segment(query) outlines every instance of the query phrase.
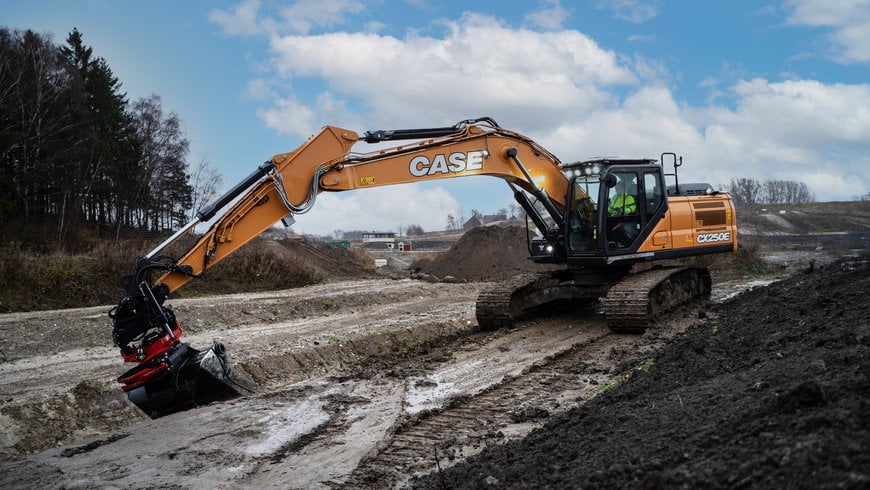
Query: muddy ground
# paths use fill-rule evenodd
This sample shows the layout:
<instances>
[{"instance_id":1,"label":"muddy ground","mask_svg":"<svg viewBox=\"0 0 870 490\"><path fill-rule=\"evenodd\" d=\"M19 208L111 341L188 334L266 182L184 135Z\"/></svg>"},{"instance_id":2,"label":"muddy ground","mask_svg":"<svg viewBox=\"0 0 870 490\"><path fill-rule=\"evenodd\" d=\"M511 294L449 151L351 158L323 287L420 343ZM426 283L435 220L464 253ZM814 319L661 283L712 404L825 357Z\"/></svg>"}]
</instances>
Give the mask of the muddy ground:
<instances>
[{"instance_id":1,"label":"muddy ground","mask_svg":"<svg viewBox=\"0 0 870 490\"><path fill-rule=\"evenodd\" d=\"M716 308L709 318L692 326L655 355L638 361L620 386L571 411L556 416L522 440L496 446L458 466L440 471L417 482L417 488L487 488L491 487L566 488L867 488L870 484L870 310L867 299L870 294L870 255L864 254L819 270L801 273L766 287L742 294Z\"/></svg>"},{"instance_id":2,"label":"muddy ground","mask_svg":"<svg viewBox=\"0 0 870 490\"><path fill-rule=\"evenodd\" d=\"M226 344L237 368L261 383L260 393L152 420L127 403L112 380L125 369L100 335L77 337L78 346L59 350L57 344L11 341L20 357L0 365L4 459L0 465L0 483L4 488L45 486L75 488L114 486L136 488L159 486L202 487L388 487L402 484L411 476L453 463L492 444L522 436L543 420L586 401L619 375L625 359L649 354L690 323L678 316L646 336L620 336L609 333L597 311L565 312L550 318L526 322L515 329L488 333L477 330L472 309L480 284L434 284L408 280L360 280L264 294L177 301L174 310L189 323L189 342L202 347L216 337ZM106 312L94 309L3 315L3 331L29 326L33 332L50 326L49 335L62 336L66 330L92 331ZM81 348L81 343L104 344Z\"/></svg>"},{"instance_id":3,"label":"muddy ground","mask_svg":"<svg viewBox=\"0 0 870 490\"><path fill-rule=\"evenodd\" d=\"M260 383L257 393L152 420L126 401L113 379L126 370L111 342L106 307L0 315L0 484L3 488L64 487L283 488L498 487L699 487L862 486L868 483L867 378L867 260L834 261L847 247L809 257L787 253L773 275L748 279L721 273L711 303L679 310L642 336L610 334L599 309L567 310L496 332L478 331L473 304L483 282L433 283L362 276L291 290L171 301L186 329L184 339L199 348L218 340L226 344L236 369Z\"/></svg>"}]
</instances>

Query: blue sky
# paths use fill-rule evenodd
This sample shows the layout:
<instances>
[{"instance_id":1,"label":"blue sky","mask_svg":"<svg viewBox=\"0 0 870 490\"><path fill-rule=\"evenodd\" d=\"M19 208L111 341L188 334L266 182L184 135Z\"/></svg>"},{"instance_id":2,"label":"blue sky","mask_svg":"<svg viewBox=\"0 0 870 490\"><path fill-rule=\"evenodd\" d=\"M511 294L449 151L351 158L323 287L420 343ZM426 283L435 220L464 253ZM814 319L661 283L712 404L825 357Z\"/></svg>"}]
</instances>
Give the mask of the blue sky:
<instances>
[{"instance_id":1,"label":"blue sky","mask_svg":"<svg viewBox=\"0 0 870 490\"><path fill-rule=\"evenodd\" d=\"M629 0L558 1L310 0L183 1L45 0L0 3L0 25L50 34L60 45L75 26L97 56L105 57L131 100L159 94L165 111L174 111L184 121L193 163L205 159L222 172L228 188L273 154L292 150L326 123L358 131L451 125L462 119L490 115L505 127L529 135L567 162L600 155L653 157L670 150L684 156L681 178L721 185L733 177L772 178L803 181L822 200L849 200L870 190L870 0L683 1ZM497 178L476 177L321 196L312 212L297 218L296 231L319 234L356 229L387 230L415 223L428 230L443 228L447 214L476 209L488 214L513 202L506 185Z\"/></svg>"}]
</instances>

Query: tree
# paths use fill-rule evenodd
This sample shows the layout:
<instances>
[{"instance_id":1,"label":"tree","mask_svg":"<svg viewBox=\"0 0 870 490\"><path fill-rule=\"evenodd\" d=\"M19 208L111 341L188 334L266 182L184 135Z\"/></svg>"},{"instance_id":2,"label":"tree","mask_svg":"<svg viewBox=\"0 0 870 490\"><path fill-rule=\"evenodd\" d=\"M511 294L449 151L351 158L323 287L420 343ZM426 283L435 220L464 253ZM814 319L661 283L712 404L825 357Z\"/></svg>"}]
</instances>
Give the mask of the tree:
<instances>
[{"instance_id":1,"label":"tree","mask_svg":"<svg viewBox=\"0 0 870 490\"><path fill-rule=\"evenodd\" d=\"M218 191L223 182L223 175L216 169L212 168L207 160L201 159L191 176L193 193L191 199L192 206L191 207L192 213L190 219L194 219L196 215L202 207L208 204L217 197Z\"/></svg>"},{"instance_id":2,"label":"tree","mask_svg":"<svg viewBox=\"0 0 870 490\"><path fill-rule=\"evenodd\" d=\"M133 122L138 138L142 145L142 158L140 164L147 187L140 190L139 198L141 207L138 218L140 227L156 231L170 229L174 226L183 224L188 211L192 206L192 189L186 169L186 159L189 148L189 141L182 135L180 118L173 112L164 118L160 96L153 94L150 98L135 101L132 108Z\"/></svg>"},{"instance_id":3,"label":"tree","mask_svg":"<svg viewBox=\"0 0 870 490\"><path fill-rule=\"evenodd\" d=\"M457 228L456 218L455 218L452 213L447 215L446 224L447 230L450 231L456 230Z\"/></svg>"},{"instance_id":4,"label":"tree","mask_svg":"<svg viewBox=\"0 0 870 490\"><path fill-rule=\"evenodd\" d=\"M457 209L454 214L455 215L456 223L456 230L460 230L465 222L466 220L463 212L461 209Z\"/></svg>"},{"instance_id":5,"label":"tree","mask_svg":"<svg viewBox=\"0 0 870 490\"><path fill-rule=\"evenodd\" d=\"M72 108L78 121L82 121L75 138L76 162L74 174L71 179L78 191L75 205L89 221L98 223L101 231L110 222L116 222L116 235L132 203L141 174L138 168L140 157L140 143L135 134L127 107L126 94L121 91L121 84L103 57L94 58L92 48L85 46L80 32L76 28L67 37L67 45L60 50L77 73L77 83L81 85L84 96Z\"/></svg>"},{"instance_id":6,"label":"tree","mask_svg":"<svg viewBox=\"0 0 870 490\"><path fill-rule=\"evenodd\" d=\"M114 223L117 235L125 224L154 229L170 228L185 221L194 199L187 163L188 142L184 136L178 116L172 113L164 117L158 95L139 102L132 112L119 82L104 58L96 57L77 29L73 30L62 47L53 44L50 38L28 31L16 31L0 28L0 176L0 236L14 236L18 240L44 243L47 236L36 224L44 224L57 243L72 243L68 236L81 230L81 222L95 222L101 232ZM216 174L203 162L200 169L196 198L200 204L210 198L220 184Z\"/></svg>"},{"instance_id":7,"label":"tree","mask_svg":"<svg viewBox=\"0 0 870 490\"><path fill-rule=\"evenodd\" d=\"M12 219L22 224L35 221L46 222L48 218L60 216L56 237L61 240L67 228L62 218L75 210L69 205L78 195L70 178L74 173L75 161L70 161L76 140L72 133L78 122L70 110L83 95L74 83L76 74L50 39L30 31L11 31L0 28L0 127L0 166L3 170L4 182L0 189L0 225Z\"/></svg>"},{"instance_id":8,"label":"tree","mask_svg":"<svg viewBox=\"0 0 870 490\"><path fill-rule=\"evenodd\" d=\"M410 224L412 225L408 225L406 232L407 236L419 236L424 234L424 230L423 229L420 225L416 224Z\"/></svg>"},{"instance_id":9,"label":"tree","mask_svg":"<svg viewBox=\"0 0 870 490\"><path fill-rule=\"evenodd\" d=\"M763 182L750 178L732 178L730 184L726 187L736 205L769 204L791 204L806 203L815 201L815 196L804 183L793 181L769 179Z\"/></svg>"},{"instance_id":10,"label":"tree","mask_svg":"<svg viewBox=\"0 0 870 490\"><path fill-rule=\"evenodd\" d=\"M762 186L760 182L751 178L732 178L729 185L727 187L735 205L749 205L761 203Z\"/></svg>"}]
</instances>

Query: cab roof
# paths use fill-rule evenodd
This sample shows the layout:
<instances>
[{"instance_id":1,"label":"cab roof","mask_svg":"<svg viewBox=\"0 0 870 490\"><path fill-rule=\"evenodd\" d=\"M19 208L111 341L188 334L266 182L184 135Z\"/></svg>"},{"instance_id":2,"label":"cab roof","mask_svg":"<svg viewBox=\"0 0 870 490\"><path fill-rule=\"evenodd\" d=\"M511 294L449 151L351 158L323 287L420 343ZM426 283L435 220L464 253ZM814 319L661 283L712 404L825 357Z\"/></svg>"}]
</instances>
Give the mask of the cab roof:
<instances>
[{"instance_id":1,"label":"cab roof","mask_svg":"<svg viewBox=\"0 0 870 490\"><path fill-rule=\"evenodd\" d=\"M596 165L603 167L615 165L648 165L658 163L658 160L654 159L633 159L609 157L597 157L592 159L581 161L565 163L560 164L562 168L571 168L583 166Z\"/></svg>"}]
</instances>

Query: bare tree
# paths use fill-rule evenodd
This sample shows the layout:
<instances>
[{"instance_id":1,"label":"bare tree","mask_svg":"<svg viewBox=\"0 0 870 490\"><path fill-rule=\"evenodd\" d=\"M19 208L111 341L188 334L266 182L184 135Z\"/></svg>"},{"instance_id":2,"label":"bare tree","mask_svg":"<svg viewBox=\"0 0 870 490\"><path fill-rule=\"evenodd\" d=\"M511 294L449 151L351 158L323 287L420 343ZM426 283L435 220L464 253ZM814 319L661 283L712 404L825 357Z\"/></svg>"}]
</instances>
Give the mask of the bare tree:
<instances>
[{"instance_id":1,"label":"bare tree","mask_svg":"<svg viewBox=\"0 0 870 490\"><path fill-rule=\"evenodd\" d=\"M760 204L762 200L762 185L758 180L750 178L732 178L728 187L728 191L736 205L745 205Z\"/></svg>"},{"instance_id":2,"label":"bare tree","mask_svg":"<svg viewBox=\"0 0 870 490\"><path fill-rule=\"evenodd\" d=\"M738 205L767 204L793 204L815 202L815 196L804 183L794 181L770 179L762 182L751 178L733 178L728 186L725 186L734 201Z\"/></svg>"},{"instance_id":3,"label":"bare tree","mask_svg":"<svg viewBox=\"0 0 870 490\"><path fill-rule=\"evenodd\" d=\"M148 227L154 230L167 229L183 221L192 205L191 198L191 189L186 161L189 144L182 131L180 118L173 112L164 117L161 97L155 94L148 98L135 101L132 110L134 122L139 137L142 143L142 165L148 186L144 189L142 213L143 228Z\"/></svg>"},{"instance_id":4,"label":"bare tree","mask_svg":"<svg viewBox=\"0 0 870 490\"><path fill-rule=\"evenodd\" d=\"M452 231L456 229L456 218L452 215L454 214L448 214L446 220L446 228L448 231Z\"/></svg>"},{"instance_id":5,"label":"bare tree","mask_svg":"<svg viewBox=\"0 0 870 490\"><path fill-rule=\"evenodd\" d=\"M217 195L219 190L223 183L223 176L217 169L212 168L209 161L203 157L191 174L192 187L193 191L192 198L192 208L191 219L194 219L196 215L202 207L210 203Z\"/></svg>"}]
</instances>

